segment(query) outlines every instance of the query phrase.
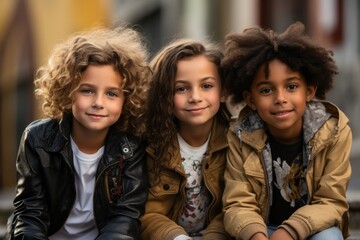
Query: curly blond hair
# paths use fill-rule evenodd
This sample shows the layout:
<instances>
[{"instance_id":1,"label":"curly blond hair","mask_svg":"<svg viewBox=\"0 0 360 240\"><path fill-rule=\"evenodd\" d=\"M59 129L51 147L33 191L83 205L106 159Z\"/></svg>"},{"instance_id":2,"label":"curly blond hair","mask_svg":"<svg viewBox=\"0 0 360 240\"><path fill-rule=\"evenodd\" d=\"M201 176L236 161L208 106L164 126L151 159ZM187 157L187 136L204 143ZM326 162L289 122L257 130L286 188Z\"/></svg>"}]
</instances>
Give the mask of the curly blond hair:
<instances>
[{"instance_id":1,"label":"curly blond hair","mask_svg":"<svg viewBox=\"0 0 360 240\"><path fill-rule=\"evenodd\" d=\"M80 32L72 36L67 40L55 46L50 56L47 64L40 67L36 74L34 82L35 86L35 95L41 98L43 114L48 117L59 120L63 117L64 113L70 113L73 101L74 93L77 89L82 73L86 70L89 65L112 65L116 71L120 73L125 80L123 88L125 96L125 100L120 118L115 125L120 131L129 132L136 134L142 134L145 130L145 101L148 90L148 79L150 76L150 71L148 65L148 50L144 40L138 32L126 25L123 25L113 29L107 28L95 28L88 31Z\"/></svg>"}]
</instances>

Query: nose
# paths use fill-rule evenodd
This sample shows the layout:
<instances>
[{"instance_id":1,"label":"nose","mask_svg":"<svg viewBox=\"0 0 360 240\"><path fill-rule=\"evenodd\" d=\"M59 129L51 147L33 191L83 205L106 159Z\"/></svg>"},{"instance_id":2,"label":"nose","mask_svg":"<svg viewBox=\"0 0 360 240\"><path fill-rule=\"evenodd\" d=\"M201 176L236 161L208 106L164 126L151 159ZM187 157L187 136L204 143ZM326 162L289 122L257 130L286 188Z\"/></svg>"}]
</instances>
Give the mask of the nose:
<instances>
[{"instance_id":1,"label":"nose","mask_svg":"<svg viewBox=\"0 0 360 240\"><path fill-rule=\"evenodd\" d=\"M104 108L103 103L103 101L102 96L98 95L95 95L93 100L92 107L93 108L99 109L103 109Z\"/></svg>"},{"instance_id":2,"label":"nose","mask_svg":"<svg viewBox=\"0 0 360 240\"><path fill-rule=\"evenodd\" d=\"M190 93L189 100L189 102L197 102L201 101L201 97L200 90L198 89L192 89Z\"/></svg>"},{"instance_id":3,"label":"nose","mask_svg":"<svg viewBox=\"0 0 360 240\"><path fill-rule=\"evenodd\" d=\"M282 104L287 103L286 93L282 90L278 90L275 97L275 104Z\"/></svg>"}]
</instances>

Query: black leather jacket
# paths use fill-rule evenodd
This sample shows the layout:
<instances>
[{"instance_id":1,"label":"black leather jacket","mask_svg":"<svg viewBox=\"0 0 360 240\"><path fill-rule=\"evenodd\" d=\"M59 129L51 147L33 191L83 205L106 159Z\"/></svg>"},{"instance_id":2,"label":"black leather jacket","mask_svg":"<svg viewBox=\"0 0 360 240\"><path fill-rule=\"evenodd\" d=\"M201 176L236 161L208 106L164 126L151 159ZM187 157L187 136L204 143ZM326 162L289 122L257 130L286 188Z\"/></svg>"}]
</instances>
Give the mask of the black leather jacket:
<instances>
[{"instance_id":1,"label":"black leather jacket","mask_svg":"<svg viewBox=\"0 0 360 240\"><path fill-rule=\"evenodd\" d=\"M70 143L71 116L67 116L60 123L49 119L38 120L30 124L24 132L20 143L16 166L17 166L17 183L16 196L14 202L15 208L9 231L12 239L46 239L61 228L65 222L74 204L75 194L73 155ZM96 175L96 184L93 202L95 221L99 231L98 239L138 239L140 224L139 218L144 212L144 207L147 196L147 181L144 143L138 137L122 134L110 129L106 140L104 154L99 163ZM119 181L121 175L121 188L118 187Z\"/></svg>"}]
</instances>

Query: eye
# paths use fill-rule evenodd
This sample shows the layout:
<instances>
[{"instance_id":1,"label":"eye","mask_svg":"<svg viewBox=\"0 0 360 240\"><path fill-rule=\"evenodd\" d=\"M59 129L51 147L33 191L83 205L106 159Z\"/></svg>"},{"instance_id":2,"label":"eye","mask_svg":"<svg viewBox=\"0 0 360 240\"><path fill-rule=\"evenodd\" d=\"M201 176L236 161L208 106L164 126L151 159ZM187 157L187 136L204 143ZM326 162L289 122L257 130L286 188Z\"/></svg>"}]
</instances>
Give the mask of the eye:
<instances>
[{"instance_id":1,"label":"eye","mask_svg":"<svg viewBox=\"0 0 360 240\"><path fill-rule=\"evenodd\" d=\"M298 85L292 84L290 84L287 88L288 90L293 91L297 89L298 87Z\"/></svg>"},{"instance_id":2,"label":"eye","mask_svg":"<svg viewBox=\"0 0 360 240\"><path fill-rule=\"evenodd\" d=\"M175 88L175 92L184 92L188 90L188 88L184 86L179 86Z\"/></svg>"},{"instance_id":3,"label":"eye","mask_svg":"<svg viewBox=\"0 0 360 240\"><path fill-rule=\"evenodd\" d=\"M261 90L260 88L260 92L259 90L260 94L267 95L271 93L272 93L272 89L270 88L262 88Z\"/></svg>"},{"instance_id":4,"label":"eye","mask_svg":"<svg viewBox=\"0 0 360 240\"><path fill-rule=\"evenodd\" d=\"M79 93L83 93L85 95L89 95L94 93L94 90L85 88L83 89L78 90L81 92Z\"/></svg>"},{"instance_id":5,"label":"eye","mask_svg":"<svg viewBox=\"0 0 360 240\"><path fill-rule=\"evenodd\" d=\"M210 89L214 87L213 84L208 83L204 83L202 87L205 89Z\"/></svg>"},{"instance_id":6,"label":"eye","mask_svg":"<svg viewBox=\"0 0 360 240\"><path fill-rule=\"evenodd\" d=\"M114 91L110 91L106 93L107 96L112 97L118 97L119 95L119 93Z\"/></svg>"}]
</instances>

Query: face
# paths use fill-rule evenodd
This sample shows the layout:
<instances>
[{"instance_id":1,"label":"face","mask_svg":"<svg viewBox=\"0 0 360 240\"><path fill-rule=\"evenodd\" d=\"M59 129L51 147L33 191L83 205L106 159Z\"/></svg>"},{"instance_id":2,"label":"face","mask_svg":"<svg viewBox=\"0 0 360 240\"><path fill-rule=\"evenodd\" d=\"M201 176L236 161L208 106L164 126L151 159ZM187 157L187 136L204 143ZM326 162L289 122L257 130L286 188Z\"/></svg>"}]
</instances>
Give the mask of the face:
<instances>
[{"instance_id":1,"label":"face","mask_svg":"<svg viewBox=\"0 0 360 240\"><path fill-rule=\"evenodd\" d=\"M248 105L254 110L256 110L259 115L266 123L271 134L279 140L290 142L295 141L300 137L302 129L302 118L306 108L306 102L311 100L314 97L316 89L312 86L308 86L305 80L299 72L292 71L287 65L276 59L269 62L269 75L268 79L265 78L264 65L258 69L251 87L250 91L244 93L244 98Z\"/></svg>"},{"instance_id":2,"label":"face","mask_svg":"<svg viewBox=\"0 0 360 240\"><path fill-rule=\"evenodd\" d=\"M82 75L79 84L79 86L74 95L74 98L72 106L72 112L74 117L73 126L73 131L80 132L84 131L86 132L107 133L109 127L115 123L119 119L124 101L124 95L121 87L123 83L123 79L121 75L113 69L112 65L104 65L100 66L90 65Z\"/></svg>"},{"instance_id":3,"label":"face","mask_svg":"<svg viewBox=\"0 0 360 240\"><path fill-rule=\"evenodd\" d=\"M225 100L221 90L221 81L215 64L211 62L204 56L197 56L180 60L177 64L177 70L175 78L174 112L175 116L179 121L180 129L188 126L192 127L205 126L209 126L211 127L214 115L216 114L220 106L220 102Z\"/></svg>"}]
</instances>

